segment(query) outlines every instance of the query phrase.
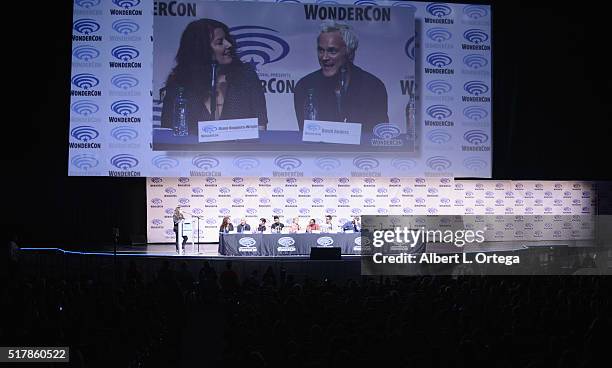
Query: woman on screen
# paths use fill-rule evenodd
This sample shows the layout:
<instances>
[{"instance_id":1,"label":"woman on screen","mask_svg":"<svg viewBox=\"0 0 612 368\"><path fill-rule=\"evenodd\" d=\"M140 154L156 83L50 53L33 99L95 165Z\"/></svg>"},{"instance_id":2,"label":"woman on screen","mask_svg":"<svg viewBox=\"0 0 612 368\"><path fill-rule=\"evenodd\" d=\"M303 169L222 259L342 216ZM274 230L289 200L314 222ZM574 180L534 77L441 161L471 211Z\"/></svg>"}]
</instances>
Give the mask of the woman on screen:
<instances>
[{"instance_id":1,"label":"woman on screen","mask_svg":"<svg viewBox=\"0 0 612 368\"><path fill-rule=\"evenodd\" d=\"M301 228L299 224L299 218L297 217L296 216L293 220L292 225L291 223L289 231L292 233L295 233L301 230Z\"/></svg>"},{"instance_id":2,"label":"woman on screen","mask_svg":"<svg viewBox=\"0 0 612 368\"><path fill-rule=\"evenodd\" d=\"M265 130L268 120L263 88L257 74L250 65L242 63L236 54L236 43L225 24L211 19L200 19L190 23L183 32L175 59L176 64L166 80L161 119L161 127L174 129L176 135L197 135L198 121L221 120L247 118L258 118L259 130ZM186 117L187 132L177 133L177 123L182 112Z\"/></svg>"}]
</instances>

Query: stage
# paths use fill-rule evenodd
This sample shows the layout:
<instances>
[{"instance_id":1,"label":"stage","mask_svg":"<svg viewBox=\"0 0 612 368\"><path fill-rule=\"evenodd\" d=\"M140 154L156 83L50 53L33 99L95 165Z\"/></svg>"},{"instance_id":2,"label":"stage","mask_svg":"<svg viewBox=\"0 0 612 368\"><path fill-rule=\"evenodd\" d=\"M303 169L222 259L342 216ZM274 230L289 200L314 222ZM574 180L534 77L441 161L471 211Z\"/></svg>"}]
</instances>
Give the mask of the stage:
<instances>
[{"instance_id":1,"label":"stage","mask_svg":"<svg viewBox=\"0 0 612 368\"><path fill-rule=\"evenodd\" d=\"M122 274L133 264L141 270L145 279L153 279L159 270L165 267L188 270L196 279L205 262L219 273L223 272L231 260L231 267L243 279L255 272L261 275L269 268L277 275L284 272L298 280L309 278L321 280L327 278L339 281L355 280L365 276L361 255L342 255L340 260L311 260L309 255L279 256L223 256L218 253L219 243L205 243L197 245L188 244L184 254L177 254L174 244L148 244L140 246L119 245L115 248L112 244L90 247L81 247L82 251L60 247L23 247L19 253L20 261L28 273L51 274L46 272L53 270L75 277L98 277L109 281ZM554 264L556 268L554 274L568 274L576 264L582 264L586 256L596 259L593 255L601 253L591 242L561 241L541 241L537 242L513 241L486 242L477 246L466 246L459 249L452 247L444 247L439 244L426 244L425 253L449 254L454 253L464 253L471 257L479 253L509 256L517 255L530 262L530 266L540 268L529 270L530 274L548 274L542 269ZM431 267L418 269L419 274L454 274L458 265L440 265L435 270ZM598 265L598 273L608 274L610 269L607 260L600 256L601 265Z\"/></svg>"}]
</instances>

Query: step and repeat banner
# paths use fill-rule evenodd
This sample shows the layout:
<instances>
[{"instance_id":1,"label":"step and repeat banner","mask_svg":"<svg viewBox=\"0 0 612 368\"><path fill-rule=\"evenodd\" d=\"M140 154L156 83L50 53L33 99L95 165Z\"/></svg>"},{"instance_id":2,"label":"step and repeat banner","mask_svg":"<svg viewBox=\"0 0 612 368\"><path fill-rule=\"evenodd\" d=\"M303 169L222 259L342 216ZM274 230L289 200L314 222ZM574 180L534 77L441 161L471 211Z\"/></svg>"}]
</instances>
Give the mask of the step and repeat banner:
<instances>
[{"instance_id":1,"label":"step and repeat banner","mask_svg":"<svg viewBox=\"0 0 612 368\"><path fill-rule=\"evenodd\" d=\"M68 172L73 176L214 177L228 176L311 177L491 177L491 10L489 6L395 1L230 1L74 0ZM218 110L210 105L212 90L226 97ZM338 29L341 34L342 42L329 31ZM201 64L183 60L203 60Z\"/></svg>"},{"instance_id":2,"label":"step and repeat banner","mask_svg":"<svg viewBox=\"0 0 612 368\"><path fill-rule=\"evenodd\" d=\"M583 219L596 214L597 199L597 187L595 183L580 181L463 181L446 178L400 178L396 177L374 178L326 177L298 178L246 177L200 178L169 178L155 177L147 179L147 240L152 243L174 242L172 215L176 206L181 206L184 213L200 216L200 241L216 243L222 218L228 216L236 226L243 217L254 228L262 217L270 223L276 214L286 225L297 216L303 228L312 217L321 225L326 215L332 215L334 225L342 225L354 216L369 215L474 215L487 223L490 239L501 240L561 240L573 238L592 238L592 223Z\"/></svg>"}]
</instances>

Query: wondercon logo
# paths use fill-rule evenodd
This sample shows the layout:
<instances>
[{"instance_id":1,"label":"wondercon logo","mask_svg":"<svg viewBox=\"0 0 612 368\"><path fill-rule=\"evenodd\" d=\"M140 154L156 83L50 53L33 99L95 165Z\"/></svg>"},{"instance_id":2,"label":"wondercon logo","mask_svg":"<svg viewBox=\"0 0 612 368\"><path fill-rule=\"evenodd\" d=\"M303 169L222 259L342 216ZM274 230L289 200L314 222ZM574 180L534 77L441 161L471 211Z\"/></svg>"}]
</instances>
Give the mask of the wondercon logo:
<instances>
[{"instance_id":1,"label":"wondercon logo","mask_svg":"<svg viewBox=\"0 0 612 368\"><path fill-rule=\"evenodd\" d=\"M73 156L71 160L71 164L75 167L81 170L85 170L85 171L98 166L99 162L95 156L91 154L83 154L79 155Z\"/></svg>"},{"instance_id":2,"label":"wondercon logo","mask_svg":"<svg viewBox=\"0 0 612 368\"><path fill-rule=\"evenodd\" d=\"M205 203L209 205L215 205L217 202L218 201L214 198L210 197L205 200Z\"/></svg>"},{"instance_id":3,"label":"wondercon logo","mask_svg":"<svg viewBox=\"0 0 612 368\"><path fill-rule=\"evenodd\" d=\"M182 184L185 184L190 182L190 179L187 177L180 177L179 179L178 177L178 182Z\"/></svg>"},{"instance_id":4,"label":"wondercon logo","mask_svg":"<svg viewBox=\"0 0 612 368\"><path fill-rule=\"evenodd\" d=\"M299 191L301 194L305 194L305 195L310 193L310 189L305 187L303 187L299 189Z\"/></svg>"},{"instance_id":5,"label":"wondercon logo","mask_svg":"<svg viewBox=\"0 0 612 368\"><path fill-rule=\"evenodd\" d=\"M369 171L370 170L377 168L379 165L379 161L374 158L375 157L369 156L357 156L353 161L353 165L361 170Z\"/></svg>"},{"instance_id":6,"label":"wondercon logo","mask_svg":"<svg viewBox=\"0 0 612 368\"><path fill-rule=\"evenodd\" d=\"M98 5L99 5L101 0L75 0L74 3L78 6L84 8L89 9Z\"/></svg>"},{"instance_id":7,"label":"wondercon logo","mask_svg":"<svg viewBox=\"0 0 612 368\"><path fill-rule=\"evenodd\" d=\"M427 4L426 11L432 16L440 18L449 16L452 12L452 10L448 5L441 3L432 3L428 5Z\"/></svg>"},{"instance_id":8,"label":"wondercon logo","mask_svg":"<svg viewBox=\"0 0 612 368\"><path fill-rule=\"evenodd\" d=\"M295 198L286 198L286 203L290 205L295 204L297 202Z\"/></svg>"},{"instance_id":9,"label":"wondercon logo","mask_svg":"<svg viewBox=\"0 0 612 368\"><path fill-rule=\"evenodd\" d=\"M256 215L258 211L256 210L258 209L253 208L249 208L246 210L247 214L252 215Z\"/></svg>"},{"instance_id":10,"label":"wondercon logo","mask_svg":"<svg viewBox=\"0 0 612 368\"><path fill-rule=\"evenodd\" d=\"M448 107L444 105L438 104L437 105L433 105L429 106L426 110L426 112L431 118L436 119L444 119L449 118L452 114L452 110Z\"/></svg>"},{"instance_id":11,"label":"wondercon logo","mask_svg":"<svg viewBox=\"0 0 612 368\"><path fill-rule=\"evenodd\" d=\"M430 29L426 32L427 37L433 41L441 43L450 40L452 37L452 35L447 29L439 27L435 27Z\"/></svg>"},{"instance_id":12,"label":"wondercon logo","mask_svg":"<svg viewBox=\"0 0 612 368\"><path fill-rule=\"evenodd\" d=\"M131 46L127 45L121 45L116 47L111 50L111 55L117 59L121 60L122 61L129 61L136 58L140 55L140 52L135 48Z\"/></svg>"},{"instance_id":13,"label":"wondercon logo","mask_svg":"<svg viewBox=\"0 0 612 368\"><path fill-rule=\"evenodd\" d=\"M130 9L130 8L138 6L140 4L140 0L115 0L111 1L117 6L126 9Z\"/></svg>"},{"instance_id":14,"label":"wondercon logo","mask_svg":"<svg viewBox=\"0 0 612 368\"><path fill-rule=\"evenodd\" d=\"M167 187L169 188L165 188L164 192L167 194L171 194L169 195L176 193L176 189L171 187Z\"/></svg>"},{"instance_id":15,"label":"wondercon logo","mask_svg":"<svg viewBox=\"0 0 612 368\"><path fill-rule=\"evenodd\" d=\"M448 93L452 90L452 85L449 83L443 80L432 80L426 84L426 88L431 92L436 95L440 95Z\"/></svg>"},{"instance_id":16,"label":"wondercon logo","mask_svg":"<svg viewBox=\"0 0 612 368\"><path fill-rule=\"evenodd\" d=\"M411 159L397 158L392 160L391 165L396 169L402 171L410 170L416 167L416 161L415 161Z\"/></svg>"},{"instance_id":17,"label":"wondercon logo","mask_svg":"<svg viewBox=\"0 0 612 368\"><path fill-rule=\"evenodd\" d=\"M259 199L259 201L260 203L265 205L266 204L270 203L270 199L266 197L263 197Z\"/></svg>"},{"instance_id":18,"label":"wondercon logo","mask_svg":"<svg viewBox=\"0 0 612 368\"><path fill-rule=\"evenodd\" d=\"M470 68L475 69L479 69L484 67L489 64L488 63L488 59L485 57L481 55L477 54L469 54L463 57L463 63Z\"/></svg>"},{"instance_id":19,"label":"wondercon logo","mask_svg":"<svg viewBox=\"0 0 612 368\"><path fill-rule=\"evenodd\" d=\"M94 33L100 30L100 25L93 19L84 18L78 20L73 23L73 29L77 32L81 34L90 35L88 34Z\"/></svg>"},{"instance_id":20,"label":"wondercon logo","mask_svg":"<svg viewBox=\"0 0 612 368\"><path fill-rule=\"evenodd\" d=\"M206 183L209 184L215 184L217 180L217 179L211 177L207 177L206 179Z\"/></svg>"},{"instance_id":21,"label":"wondercon logo","mask_svg":"<svg viewBox=\"0 0 612 368\"><path fill-rule=\"evenodd\" d=\"M242 198L235 198L232 200L234 204L239 205L243 203L244 202Z\"/></svg>"},{"instance_id":22,"label":"wondercon logo","mask_svg":"<svg viewBox=\"0 0 612 368\"><path fill-rule=\"evenodd\" d=\"M312 178L312 182L315 184L319 184L323 183L324 180L323 179L319 177L314 177L316 178Z\"/></svg>"},{"instance_id":23,"label":"wondercon logo","mask_svg":"<svg viewBox=\"0 0 612 368\"><path fill-rule=\"evenodd\" d=\"M163 155L160 155L153 157L152 162L153 165L160 169L165 170L166 170L177 167L179 165L179 161L177 159Z\"/></svg>"},{"instance_id":24,"label":"wondercon logo","mask_svg":"<svg viewBox=\"0 0 612 368\"><path fill-rule=\"evenodd\" d=\"M154 219L151 221L153 225L158 226L163 224L163 221L160 219Z\"/></svg>"},{"instance_id":25,"label":"wondercon logo","mask_svg":"<svg viewBox=\"0 0 612 368\"><path fill-rule=\"evenodd\" d=\"M203 189L199 187L193 187L192 190L193 193L196 194L201 194L203 193Z\"/></svg>"},{"instance_id":26,"label":"wondercon logo","mask_svg":"<svg viewBox=\"0 0 612 368\"><path fill-rule=\"evenodd\" d=\"M485 17L489 14L488 8L484 6L478 5L468 5L463 8L463 13L468 17L475 20L478 19Z\"/></svg>"},{"instance_id":27,"label":"wondercon logo","mask_svg":"<svg viewBox=\"0 0 612 368\"><path fill-rule=\"evenodd\" d=\"M233 166L243 170L250 170L259 167L260 163L260 162L257 158L250 156L238 156L240 157L236 157L233 161Z\"/></svg>"},{"instance_id":28,"label":"wondercon logo","mask_svg":"<svg viewBox=\"0 0 612 368\"><path fill-rule=\"evenodd\" d=\"M241 177L234 177L233 179L232 177L232 182L236 184L239 184L243 182L245 180Z\"/></svg>"},{"instance_id":29,"label":"wondercon logo","mask_svg":"<svg viewBox=\"0 0 612 368\"><path fill-rule=\"evenodd\" d=\"M117 114L120 115L126 116L134 114L140 110L137 104L130 100L119 100L111 103L111 110Z\"/></svg>"},{"instance_id":30,"label":"wondercon logo","mask_svg":"<svg viewBox=\"0 0 612 368\"><path fill-rule=\"evenodd\" d=\"M277 194L281 194L283 193L283 189L279 187L275 187L273 190L274 193Z\"/></svg>"},{"instance_id":31,"label":"wondercon logo","mask_svg":"<svg viewBox=\"0 0 612 368\"><path fill-rule=\"evenodd\" d=\"M438 144L442 144L447 143L451 140L452 136L446 131L442 129L434 129L427 133L427 138L430 142Z\"/></svg>"},{"instance_id":32,"label":"wondercon logo","mask_svg":"<svg viewBox=\"0 0 612 368\"><path fill-rule=\"evenodd\" d=\"M180 198L178 202L179 202L180 205L186 205L190 203L190 200L187 198Z\"/></svg>"},{"instance_id":33,"label":"wondercon logo","mask_svg":"<svg viewBox=\"0 0 612 368\"><path fill-rule=\"evenodd\" d=\"M341 164L340 160L334 157L328 156L324 157L321 157L316 159L315 164L317 167L321 169L326 171L330 171L338 168L342 165Z\"/></svg>"},{"instance_id":34,"label":"wondercon logo","mask_svg":"<svg viewBox=\"0 0 612 368\"><path fill-rule=\"evenodd\" d=\"M132 33L134 33L138 31L140 27L139 27L138 23L135 22L131 20L125 19L119 19L121 20L114 21L112 24L112 29L116 31L118 33L124 35L128 35Z\"/></svg>"},{"instance_id":35,"label":"wondercon logo","mask_svg":"<svg viewBox=\"0 0 612 368\"><path fill-rule=\"evenodd\" d=\"M354 187L356 188L352 188L351 191L354 194L358 194L362 193L362 189L358 188Z\"/></svg>"},{"instance_id":36,"label":"wondercon logo","mask_svg":"<svg viewBox=\"0 0 612 368\"><path fill-rule=\"evenodd\" d=\"M339 178L338 181L341 184L346 184L350 182L349 178L345 177L341 177L343 178Z\"/></svg>"},{"instance_id":37,"label":"wondercon logo","mask_svg":"<svg viewBox=\"0 0 612 368\"><path fill-rule=\"evenodd\" d=\"M489 91L489 87L484 83L479 81L469 81L464 84L464 90L470 94L473 95L478 96L485 93Z\"/></svg>"},{"instance_id":38,"label":"wondercon logo","mask_svg":"<svg viewBox=\"0 0 612 368\"><path fill-rule=\"evenodd\" d=\"M479 44L487 41L489 37L487 33L485 33L485 31L478 29L469 29L464 32L463 37L468 41L472 43Z\"/></svg>"},{"instance_id":39,"label":"wondercon logo","mask_svg":"<svg viewBox=\"0 0 612 368\"><path fill-rule=\"evenodd\" d=\"M139 163L138 159L132 155L128 154L120 154L113 156L110 160L111 165L119 169L126 170L132 169L132 168L136 167Z\"/></svg>"},{"instance_id":40,"label":"wondercon logo","mask_svg":"<svg viewBox=\"0 0 612 368\"><path fill-rule=\"evenodd\" d=\"M308 215L310 214L310 210L306 208L301 208L299 211L300 214L304 215Z\"/></svg>"},{"instance_id":41,"label":"wondercon logo","mask_svg":"<svg viewBox=\"0 0 612 368\"><path fill-rule=\"evenodd\" d=\"M427 55L426 59L428 63L435 67L441 68L450 65L452 62L452 58L445 53L441 52L434 52Z\"/></svg>"},{"instance_id":42,"label":"wondercon logo","mask_svg":"<svg viewBox=\"0 0 612 368\"><path fill-rule=\"evenodd\" d=\"M400 136L400 128L396 125L388 123L382 123L376 125L373 129L374 135L380 138L385 139L391 139Z\"/></svg>"},{"instance_id":43,"label":"wondercon logo","mask_svg":"<svg viewBox=\"0 0 612 368\"><path fill-rule=\"evenodd\" d=\"M470 130L466 132L465 131L463 138L468 142L471 144L475 145L479 145L487 142L489 138L487 134L484 131L480 130Z\"/></svg>"},{"instance_id":44,"label":"wondercon logo","mask_svg":"<svg viewBox=\"0 0 612 368\"><path fill-rule=\"evenodd\" d=\"M220 210L219 208L219 213L225 216L225 215L229 215L230 211L228 208L221 208Z\"/></svg>"},{"instance_id":45,"label":"wondercon logo","mask_svg":"<svg viewBox=\"0 0 612 368\"><path fill-rule=\"evenodd\" d=\"M253 187L248 187L246 190L247 193L251 194L255 194L257 193L257 189Z\"/></svg>"},{"instance_id":46,"label":"wondercon logo","mask_svg":"<svg viewBox=\"0 0 612 368\"><path fill-rule=\"evenodd\" d=\"M218 166L220 165L219 160L211 156L205 155L196 155L192 160L192 164L196 167L203 170L209 170Z\"/></svg>"},{"instance_id":47,"label":"wondercon logo","mask_svg":"<svg viewBox=\"0 0 612 368\"><path fill-rule=\"evenodd\" d=\"M467 106L463 111L463 115L467 118L471 120L477 121L486 118L488 115L488 111L484 107L478 106Z\"/></svg>"},{"instance_id":48,"label":"wondercon logo","mask_svg":"<svg viewBox=\"0 0 612 368\"><path fill-rule=\"evenodd\" d=\"M331 237L325 236L326 237L321 237L317 239L317 244L321 246L329 246L333 244L334 242L334 241Z\"/></svg>"},{"instance_id":49,"label":"wondercon logo","mask_svg":"<svg viewBox=\"0 0 612 368\"><path fill-rule=\"evenodd\" d=\"M78 46L74 48L72 53L73 57L79 60L85 61L89 61L96 58L100 56L100 53L95 47L87 45L81 45L83 46Z\"/></svg>"},{"instance_id":50,"label":"wondercon logo","mask_svg":"<svg viewBox=\"0 0 612 368\"><path fill-rule=\"evenodd\" d=\"M271 179L266 177L261 177L260 176L259 181L262 184L266 184L270 183Z\"/></svg>"},{"instance_id":51,"label":"wondercon logo","mask_svg":"<svg viewBox=\"0 0 612 368\"><path fill-rule=\"evenodd\" d=\"M223 187L219 188L219 193L223 194L227 194L230 193L230 189L226 187Z\"/></svg>"},{"instance_id":52,"label":"wondercon logo","mask_svg":"<svg viewBox=\"0 0 612 368\"><path fill-rule=\"evenodd\" d=\"M162 199L158 198L153 198L151 201L152 204L155 205L161 205L163 203Z\"/></svg>"},{"instance_id":53,"label":"wondercon logo","mask_svg":"<svg viewBox=\"0 0 612 368\"><path fill-rule=\"evenodd\" d=\"M137 138L138 136L138 131L135 129L131 127L127 126L119 126L114 128L113 128L110 133L113 138L119 141L125 142L133 140Z\"/></svg>"},{"instance_id":54,"label":"wondercon logo","mask_svg":"<svg viewBox=\"0 0 612 368\"><path fill-rule=\"evenodd\" d=\"M463 161L463 167L470 170L474 171L478 171L483 170L486 166L487 168L487 162L484 160L478 157L469 157L464 160Z\"/></svg>"},{"instance_id":55,"label":"wondercon logo","mask_svg":"<svg viewBox=\"0 0 612 368\"><path fill-rule=\"evenodd\" d=\"M295 178L287 178L286 181L287 184L295 184L297 181L297 179Z\"/></svg>"},{"instance_id":56,"label":"wondercon logo","mask_svg":"<svg viewBox=\"0 0 612 368\"><path fill-rule=\"evenodd\" d=\"M297 157L285 155L277 156L274 160L274 164L278 167L282 169L287 171L294 170L298 168L302 165L302 161L297 158Z\"/></svg>"},{"instance_id":57,"label":"wondercon logo","mask_svg":"<svg viewBox=\"0 0 612 368\"><path fill-rule=\"evenodd\" d=\"M96 138L100 135L99 134L97 130L90 126L79 126L72 129L70 135L76 139L80 141L87 142Z\"/></svg>"},{"instance_id":58,"label":"wondercon logo","mask_svg":"<svg viewBox=\"0 0 612 368\"><path fill-rule=\"evenodd\" d=\"M117 88L125 90L136 87L139 83L139 80L134 76L130 74L117 74L111 78L111 83Z\"/></svg>"},{"instance_id":59,"label":"wondercon logo","mask_svg":"<svg viewBox=\"0 0 612 368\"><path fill-rule=\"evenodd\" d=\"M89 73L81 73L73 76L71 80L72 84L79 88L87 90L96 86L99 84L99 79L94 76L93 74Z\"/></svg>"},{"instance_id":60,"label":"wondercon logo","mask_svg":"<svg viewBox=\"0 0 612 368\"><path fill-rule=\"evenodd\" d=\"M251 247L255 245L257 243L256 240L250 237L244 237L239 240L239 244L246 247Z\"/></svg>"},{"instance_id":61,"label":"wondercon logo","mask_svg":"<svg viewBox=\"0 0 612 368\"><path fill-rule=\"evenodd\" d=\"M282 246L285 247L293 246L295 244L295 240L293 238L289 237L282 237L278 239L277 243Z\"/></svg>"},{"instance_id":62,"label":"wondercon logo","mask_svg":"<svg viewBox=\"0 0 612 368\"><path fill-rule=\"evenodd\" d=\"M236 53L242 62L249 64L254 68L279 61L283 59L289 54L290 48L289 44L279 36L279 32L271 28L253 25L244 25L230 28L230 33L236 42Z\"/></svg>"},{"instance_id":63,"label":"wondercon logo","mask_svg":"<svg viewBox=\"0 0 612 368\"><path fill-rule=\"evenodd\" d=\"M306 125L306 130L310 133L316 134L321 133L322 128L321 128L320 124L314 123L310 123Z\"/></svg>"},{"instance_id":64,"label":"wondercon logo","mask_svg":"<svg viewBox=\"0 0 612 368\"><path fill-rule=\"evenodd\" d=\"M163 178L157 177L153 177L152 179L151 177L151 182L157 184L163 183Z\"/></svg>"},{"instance_id":65,"label":"wondercon logo","mask_svg":"<svg viewBox=\"0 0 612 368\"><path fill-rule=\"evenodd\" d=\"M209 124L210 125L204 125L201 129L204 133L209 134L210 134L214 133L217 129L217 127Z\"/></svg>"},{"instance_id":66,"label":"wondercon logo","mask_svg":"<svg viewBox=\"0 0 612 368\"><path fill-rule=\"evenodd\" d=\"M447 158L443 156L432 156L434 157L429 157L426 161L426 165L433 170L440 171L446 170L450 168L452 164L450 160Z\"/></svg>"},{"instance_id":67,"label":"wondercon logo","mask_svg":"<svg viewBox=\"0 0 612 368\"><path fill-rule=\"evenodd\" d=\"M76 113L83 116L88 116L95 113L99 111L99 106L92 101L88 100L80 100L75 102L71 105L71 110Z\"/></svg>"},{"instance_id":68,"label":"wondercon logo","mask_svg":"<svg viewBox=\"0 0 612 368\"><path fill-rule=\"evenodd\" d=\"M325 192L329 194L334 194L336 193L336 189L334 188L329 187L325 189Z\"/></svg>"}]
</instances>

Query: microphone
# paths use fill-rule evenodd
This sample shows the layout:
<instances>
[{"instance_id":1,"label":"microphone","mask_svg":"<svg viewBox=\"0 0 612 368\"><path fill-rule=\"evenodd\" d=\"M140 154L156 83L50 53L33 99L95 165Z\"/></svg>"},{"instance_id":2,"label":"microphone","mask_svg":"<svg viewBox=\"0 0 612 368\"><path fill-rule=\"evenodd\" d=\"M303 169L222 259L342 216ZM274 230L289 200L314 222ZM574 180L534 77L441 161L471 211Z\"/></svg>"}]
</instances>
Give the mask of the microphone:
<instances>
[{"instance_id":1,"label":"microphone","mask_svg":"<svg viewBox=\"0 0 612 368\"><path fill-rule=\"evenodd\" d=\"M346 95L347 87L347 70L346 65L342 65L340 69L340 86L339 91L336 91L337 108L341 118L346 122L346 117L344 116L342 98Z\"/></svg>"},{"instance_id":2,"label":"microphone","mask_svg":"<svg viewBox=\"0 0 612 368\"><path fill-rule=\"evenodd\" d=\"M217 67L218 65L216 61L211 62L211 92L210 111L212 116L212 120L216 120L216 105L217 101L216 94L216 85L217 71Z\"/></svg>"}]
</instances>

